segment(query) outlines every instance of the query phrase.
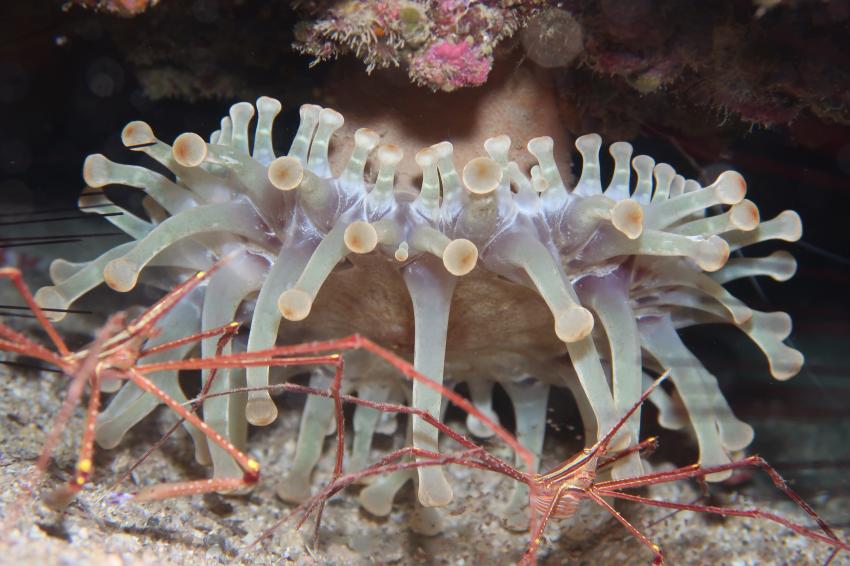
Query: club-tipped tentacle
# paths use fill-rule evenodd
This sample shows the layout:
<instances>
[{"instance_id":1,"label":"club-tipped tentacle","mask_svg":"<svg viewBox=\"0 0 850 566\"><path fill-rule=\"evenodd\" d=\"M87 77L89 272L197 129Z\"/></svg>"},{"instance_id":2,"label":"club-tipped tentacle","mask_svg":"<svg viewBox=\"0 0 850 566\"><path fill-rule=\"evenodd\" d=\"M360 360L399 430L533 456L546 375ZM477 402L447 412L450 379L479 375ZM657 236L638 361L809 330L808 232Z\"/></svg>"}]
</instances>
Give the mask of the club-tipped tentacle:
<instances>
[{"instance_id":1,"label":"club-tipped tentacle","mask_svg":"<svg viewBox=\"0 0 850 566\"><path fill-rule=\"evenodd\" d=\"M324 438L334 419L334 404L332 399L314 396L308 396L301 419L294 458L288 471L278 486L276 493L284 501L291 503L301 503L310 498L312 473L321 456ZM327 389L331 380L325 368L315 368L311 374L310 386L319 389Z\"/></svg>"},{"instance_id":2,"label":"club-tipped tentacle","mask_svg":"<svg viewBox=\"0 0 850 566\"><path fill-rule=\"evenodd\" d=\"M238 308L248 296L259 289L268 269L268 265L261 257L246 253L242 253L227 262L210 277L201 312L201 329L216 328L235 320ZM247 423L245 415L246 395L236 394L208 399L202 403L205 423L241 450L245 448L247 439ZM209 393L228 391L245 385L244 371L226 368L216 370L212 385L208 383L213 376L210 370L202 371L202 383ZM238 477L242 472L241 467L226 451L214 443L208 442L213 468L213 478ZM201 353L204 358L215 358L220 337L214 336L204 340L201 344ZM233 346L229 341L220 352L224 355L230 354Z\"/></svg>"},{"instance_id":3,"label":"club-tipped tentacle","mask_svg":"<svg viewBox=\"0 0 850 566\"><path fill-rule=\"evenodd\" d=\"M296 245L284 247L279 256L272 265L260 290L253 314L247 348L248 352L262 351L274 346L277 340L281 319L281 315L278 305L278 299L283 291L294 283L313 253L317 243L305 240ZM264 426L273 422L278 416L277 408L268 391L261 389L269 385L269 368L265 366L248 367L246 376L247 386L257 390L249 392L246 408L246 417L248 422L256 426Z\"/></svg>"},{"instance_id":4,"label":"club-tipped tentacle","mask_svg":"<svg viewBox=\"0 0 850 566\"><path fill-rule=\"evenodd\" d=\"M642 365L640 342L635 314L628 303L628 276L622 269L604 278L588 277L581 281L580 295L586 299L586 303L596 314L605 332L609 349L608 356L611 361L612 389L615 409L618 414L623 414L638 401L641 395L642 381L640 377ZM613 477L626 477L640 475L643 471L639 455L635 453L617 462L612 471ZM639 440L638 433L640 426L640 412L638 409L623 428L629 437L629 446L636 445Z\"/></svg>"},{"instance_id":5,"label":"club-tipped tentacle","mask_svg":"<svg viewBox=\"0 0 850 566\"><path fill-rule=\"evenodd\" d=\"M664 367L669 368L672 380L676 386L677 391L690 416L690 421L699 443L700 450L699 463L704 466L723 464L730 462L729 455L723 444L718 428L713 395L707 388L700 373L701 364L682 342L668 317L656 317L642 320L639 325L643 347ZM721 481L728 478L732 473L720 473L706 478L710 481Z\"/></svg>"},{"instance_id":6,"label":"club-tipped tentacle","mask_svg":"<svg viewBox=\"0 0 850 566\"><path fill-rule=\"evenodd\" d=\"M413 365L416 370L438 383L442 383L450 305L456 279L437 261L426 256L404 268L403 277L413 305L414 327L414 340ZM441 469L429 467L419 469L419 501L426 506L443 506L448 504L454 495ZM412 405L439 419L442 399L440 394L417 380L413 385ZM412 431L414 447L438 452L438 431L418 417L414 417Z\"/></svg>"},{"instance_id":7,"label":"club-tipped tentacle","mask_svg":"<svg viewBox=\"0 0 850 566\"><path fill-rule=\"evenodd\" d=\"M96 439L99 445L105 448L115 447L129 430L163 402L154 396L141 390L133 383L126 383L97 418ZM202 289L197 289L165 314L158 325L162 332L148 342L147 346L151 347L198 332L200 328L201 313L199 304L202 294ZM171 398L183 404L188 400L180 387L176 371L164 371L150 375L150 381ZM185 424L187 431L191 434L195 447L195 457L198 462L206 465L211 462L205 435L195 427ZM195 344L186 344L180 347L171 349L151 356L149 361L160 361L179 360L187 355Z\"/></svg>"},{"instance_id":8,"label":"club-tipped tentacle","mask_svg":"<svg viewBox=\"0 0 850 566\"><path fill-rule=\"evenodd\" d=\"M125 292L134 288L142 269L160 253L175 242L200 234L219 232L235 233L261 246L269 246L269 236L262 225L258 226L258 220L253 208L243 203L236 203L215 204L194 208L172 217L160 224L139 242L126 254L109 262L104 269L103 278L112 289Z\"/></svg>"},{"instance_id":9,"label":"club-tipped tentacle","mask_svg":"<svg viewBox=\"0 0 850 566\"><path fill-rule=\"evenodd\" d=\"M543 452L543 444L546 426L548 401L550 385L531 379L501 383L511 400L517 425L516 434L517 440L533 454L535 459L533 469L525 469L526 463L516 454L515 463L518 469L531 474L538 473L539 457ZM529 525L529 518L527 508L529 497L528 485L517 481L504 509L504 521L507 529L525 531Z\"/></svg>"}]
</instances>

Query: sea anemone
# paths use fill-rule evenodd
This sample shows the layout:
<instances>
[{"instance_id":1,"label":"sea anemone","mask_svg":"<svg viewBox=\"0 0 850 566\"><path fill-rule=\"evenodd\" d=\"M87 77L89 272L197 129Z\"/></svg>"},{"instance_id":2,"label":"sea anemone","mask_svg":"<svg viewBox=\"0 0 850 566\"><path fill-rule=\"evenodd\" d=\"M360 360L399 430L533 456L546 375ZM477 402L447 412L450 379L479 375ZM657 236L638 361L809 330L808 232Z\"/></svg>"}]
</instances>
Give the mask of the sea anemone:
<instances>
[{"instance_id":1,"label":"sea anemone","mask_svg":"<svg viewBox=\"0 0 850 566\"><path fill-rule=\"evenodd\" d=\"M528 175L511 158L508 136L488 138L482 155L455 169L452 144L445 140L414 155L422 174L420 190L395 182L403 151L367 128L356 130L352 154L341 173L330 170L329 143L344 119L336 110L302 105L298 130L286 156L275 156L271 128L282 104L263 96L256 103L257 122L252 144L248 130L256 109L248 103L236 103L207 142L195 133L180 134L171 146L159 140L146 122L130 122L121 134L124 145L161 163L173 176L91 155L85 161L81 209L99 213L134 239L84 264L56 260L49 271L54 285L40 289L36 297L42 307L65 309L101 283L125 293L140 282L165 289L226 255L236 256L162 320L159 343L242 318L251 319L247 343L236 346L253 352L278 343L338 337L357 331L412 359L416 369L434 380L467 384L474 404L490 416L493 385L502 384L514 404L519 440L538 454L542 445L549 386L568 386L578 402L589 441L605 433L638 398L649 375L669 368L676 395L657 389L651 397L664 427L694 430L703 467L720 464L752 441L753 430L734 416L714 377L688 349L677 334L682 327L720 322L738 326L766 354L773 377L786 380L800 371L803 355L782 343L792 330L788 315L753 311L722 286L733 279L763 275L782 281L792 276L797 265L788 253L729 259L730 252L770 239L797 240L801 234L800 218L789 210L763 223L740 174L728 170L705 188L643 154L632 159L632 145L620 141L608 147L615 166L610 182L603 188L599 157L601 138L593 133L575 140L584 163L576 187L567 187L558 169L551 137L532 138L526 147L537 162ZM385 365L358 352L346 356L345 389L373 401L405 401L440 418L441 397L415 383L411 390ZM334 412L328 399L310 398L305 406L294 463L279 492L285 500L303 500ZM205 400L204 420L239 446L245 446L247 423L266 426L277 418L277 406L266 390ZM97 440L103 447L115 446L127 431L155 408L159 401L127 383L98 418ZM374 433L387 428L375 410L357 407L350 466L366 465ZM428 507L447 504L453 495L440 467L418 469L419 501ZM216 477L239 475L235 462L192 429L198 461L213 464ZM99 188L115 183L144 190L146 219L112 203ZM212 391L269 385L268 367L221 373ZM392 498L406 477L374 484L361 493L361 501L373 512L389 513ZM436 451L437 431L418 418L412 420L412 443ZM186 400L175 376L165 371L153 381L176 400ZM641 457L634 453L617 464L612 473L620 477L642 473ZM622 448L637 442L640 420L635 414L615 444ZM472 417L466 421L471 433L485 437L489 432ZM188 355L189 346L159 354L165 360ZM319 368L309 378L315 386L329 378ZM215 340L202 343L202 355L213 355Z\"/></svg>"}]
</instances>

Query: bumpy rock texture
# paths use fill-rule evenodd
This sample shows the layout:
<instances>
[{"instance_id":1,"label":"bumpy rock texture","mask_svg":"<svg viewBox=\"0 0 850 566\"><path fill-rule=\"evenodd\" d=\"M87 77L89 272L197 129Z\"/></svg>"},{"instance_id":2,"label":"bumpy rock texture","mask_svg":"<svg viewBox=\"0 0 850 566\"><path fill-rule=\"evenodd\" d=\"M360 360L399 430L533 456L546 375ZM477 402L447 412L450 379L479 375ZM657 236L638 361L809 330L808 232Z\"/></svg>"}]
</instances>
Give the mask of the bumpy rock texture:
<instances>
[{"instance_id":1,"label":"bumpy rock texture","mask_svg":"<svg viewBox=\"0 0 850 566\"><path fill-rule=\"evenodd\" d=\"M277 75L287 81L291 74L272 53L290 43L319 62L351 54L370 68L401 67L411 81L437 91L477 86L485 82L498 53L514 46L506 38L520 35L524 53L537 64L555 69L569 106L584 122L574 125L575 131L595 130L620 137L631 137L640 125L649 123L698 135L703 125L732 118L731 124L787 125L801 119L846 124L850 119L850 74L846 58L850 12L845 1L799 2L792 0L743 2L711 1L693 5L670 0L556 2L543 0L465 2L457 0L426 2L413 0L315 1L297 3L298 22L283 3L264 3L262 9L242 2L200 3L82 0L73 3L124 15L145 14L130 21L105 22L140 70L150 95L197 98L254 94L243 85L259 84L253 71L264 67L269 73L258 86L268 88L268 81ZM251 60L234 67L233 45L240 45L256 44ZM273 43L269 27L243 24L269 21L275 19ZM215 30L216 41L210 42L206 31ZM187 73L179 60L198 73ZM194 34L181 33L190 25Z\"/></svg>"}]
</instances>

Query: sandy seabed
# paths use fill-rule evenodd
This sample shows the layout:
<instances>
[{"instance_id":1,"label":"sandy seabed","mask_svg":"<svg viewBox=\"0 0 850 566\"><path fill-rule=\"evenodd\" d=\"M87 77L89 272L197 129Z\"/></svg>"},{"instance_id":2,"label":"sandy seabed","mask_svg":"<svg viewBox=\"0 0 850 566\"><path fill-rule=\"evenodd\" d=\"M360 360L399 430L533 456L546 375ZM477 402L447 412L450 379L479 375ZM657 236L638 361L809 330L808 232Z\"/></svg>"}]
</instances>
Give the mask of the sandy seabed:
<instances>
[{"instance_id":1,"label":"sandy seabed","mask_svg":"<svg viewBox=\"0 0 850 566\"><path fill-rule=\"evenodd\" d=\"M516 562L527 544L527 535L504 529L501 510L510 492L509 479L452 465L448 470L456 497L440 514L445 525L438 536L422 536L409 529L409 523L423 518L413 504L411 488L403 489L389 518L375 518L359 508L354 487L333 498L325 509L317 546L313 546L311 525L295 532L289 524L280 527L262 544L249 548L249 544L291 508L276 497L274 490L294 452L299 410L286 410L277 424L253 431L249 442L253 455L264 465L262 481L250 495L229 497L210 495L139 504L117 504L110 493L135 490L139 484L204 477L205 470L193 462L191 441L182 429L116 490L110 488L118 477L175 421L172 413L162 408L129 433L117 450L96 450L94 479L63 514L52 511L26 489L33 484L36 460L52 417L56 414L68 379L57 374L15 369L0 372L0 513L4 526L0 534L0 562L8 564L270 564L506 564ZM620 504L620 510L665 551L668 564L820 564L829 556L830 549L768 521L707 516L650 508L636 504ZM540 564L650 564L652 555L620 525L587 502L584 514L576 520L556 522L549 526L540 553ZM77 408L37 494L42 494L72 475L84 409ZM720 490L723 505L755 505L808 524L806 518L778 496L757 501L729 490ZM652 488L650 496L689 503L699 494L695 485L683 483ZM847 496L812 502L827 519L840 517L847 508ZM316 487L327 480L332 464L330 442L313 480ZM554 464L566 451L547 442L545 464ZM510 455L503 445L491 445L490 450L507 459ZM850 564L850 555L842 554L832 564ZM848 539L848 529L839 529L840 536Z\"/></svg>"}]
</instances>

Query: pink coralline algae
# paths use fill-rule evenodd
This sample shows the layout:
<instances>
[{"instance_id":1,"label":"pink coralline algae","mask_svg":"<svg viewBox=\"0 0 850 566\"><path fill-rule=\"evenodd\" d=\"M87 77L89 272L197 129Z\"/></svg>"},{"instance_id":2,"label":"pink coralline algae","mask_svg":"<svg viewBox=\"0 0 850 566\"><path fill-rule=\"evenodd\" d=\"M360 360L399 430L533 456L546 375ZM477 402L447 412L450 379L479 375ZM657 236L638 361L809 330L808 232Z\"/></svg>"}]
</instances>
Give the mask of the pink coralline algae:
<instances>
[{"instance_id":1,"label":"pink coralline algae","mask_svg":"<svg viewBox=\"0 0 850 566\"><path fill-rule=\"evenodd\" d=\"M492 63L492 57L484 54L468 43L464 42L458 43L444 42L433 45L424 55L414 58L410 67L410 73L416 82L449 91L468 86L478 86L486 82Z\"/></svg>"},{"instance_id":2,"label":"pink coralline algae","mask_svg":"<svg viewBox=\"0 0 850 566\"><path fill-rule=\"evenodd\" d=\"M407 0L370 0L331 3L325 2L306 2L299 7L307 17L296 30L296 49L315 58L314 63L352 54L366 64L368 72L378 68L405 67L412 81L435 90L451 91L464 87L481 85L485 82L493 63L493 54L497 45L520 29L545 3L536 1L521 2L503 1L472 2L463 0L446 0L431 2Z\"/></svg>"}]
</instances>

